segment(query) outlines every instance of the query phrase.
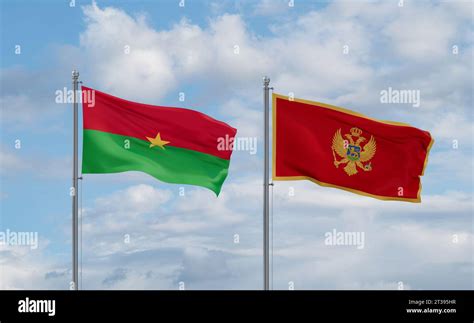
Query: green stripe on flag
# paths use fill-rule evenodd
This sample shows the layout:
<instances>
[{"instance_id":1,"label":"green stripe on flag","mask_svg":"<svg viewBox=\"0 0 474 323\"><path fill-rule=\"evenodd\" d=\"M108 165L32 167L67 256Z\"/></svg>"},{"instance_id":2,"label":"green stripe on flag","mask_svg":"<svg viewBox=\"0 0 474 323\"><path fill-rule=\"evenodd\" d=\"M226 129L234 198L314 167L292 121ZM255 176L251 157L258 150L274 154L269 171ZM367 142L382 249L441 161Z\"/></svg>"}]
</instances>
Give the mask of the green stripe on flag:
<instances>
[{"instance_id":1,"label":"green stripe on flag","mask_svg":"<svg viewBox=\"0 0 474 323\"><path fill-rule=\"evenodd\" d=\"M132 137L123 136L95 130L83 129L83 148L82 173L115 173L129 171L142 171L164 182L195 185L205 187L219 194L223 183L228 174L229 160L224 159L200 152L172 146L172 142L163 149L159 147L150 147L150 142Z\"/></svg>"}]
</instances>

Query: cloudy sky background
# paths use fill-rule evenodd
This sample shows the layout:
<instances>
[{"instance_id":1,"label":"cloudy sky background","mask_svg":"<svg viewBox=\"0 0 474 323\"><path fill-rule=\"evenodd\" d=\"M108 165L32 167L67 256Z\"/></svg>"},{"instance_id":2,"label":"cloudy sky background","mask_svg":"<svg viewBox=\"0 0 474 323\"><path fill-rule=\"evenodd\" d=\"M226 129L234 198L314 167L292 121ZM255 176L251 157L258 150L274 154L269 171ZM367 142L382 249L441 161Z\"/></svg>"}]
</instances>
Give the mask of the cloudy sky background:
<instances>
[{"instance_id":1,"label":"cloudy sky background","mask_svg":"<svg viewBox=\"0 0 474 323\"><path fill-rule=\"evenodd\" d=\"M71 8L68 1L1 1L0 231L34 231L39 233L39 248L0 245L0 289L68 289L71 273L71 202L69 192L72 162L72 105L55 103L55 92L71 85L71 69L77 68L85 85L127 99L157 105L182 106L202 111L237 128L239 137L258 137L258 153L253 155L246 151L234 151L228 178L219 197L204 188L161 183L145 174L84 175L82 186L82 289L178 289L181 281L187 289L262 289L262 153L263 149L262 76L268 74L277 93L338 105L381 119L405 122L431 132L436 141L423 179L422 204L384 202L305 182L276 182L273 191L272 287L281 289L359 289L473 289L473 34L472 30L473 6L472 1L389 1L351 1L329 2L296 0L292 8L287 1L186 1L182 8L177 1L78 1ZM421 105L380 103L380 91L388 88L421 90ZM365 232L365 247L324 245L325 233L332 230ZM179 102L179 92L185 93L185 102ZM21 54L15 54L15 45L21 45ZM15 149L15 140L21 140L21 149Z\"/></svg>"}]
</instances>

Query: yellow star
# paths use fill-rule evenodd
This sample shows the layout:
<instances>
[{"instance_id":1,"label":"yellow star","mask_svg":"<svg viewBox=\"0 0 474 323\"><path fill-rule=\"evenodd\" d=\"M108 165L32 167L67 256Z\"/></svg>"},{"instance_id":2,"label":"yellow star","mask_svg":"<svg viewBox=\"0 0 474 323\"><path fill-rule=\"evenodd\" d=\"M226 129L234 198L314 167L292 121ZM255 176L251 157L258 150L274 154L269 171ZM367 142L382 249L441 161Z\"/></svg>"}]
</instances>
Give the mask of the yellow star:
<instances>
[{"instance_id":1,"label":"yellow star","mask_svg":"<svg viewBox=\"0 0 474 323\"><path fill-rule=\"evenodd\" d=\"M164 146L169 143L170 143L169 141L165 141L161 139L160 133L158 132L155 138L150 137L146 137L151 143L149 147L151 148L155 146L159 146L160 148L165 149Z\"/></svg>"}]
</instances>

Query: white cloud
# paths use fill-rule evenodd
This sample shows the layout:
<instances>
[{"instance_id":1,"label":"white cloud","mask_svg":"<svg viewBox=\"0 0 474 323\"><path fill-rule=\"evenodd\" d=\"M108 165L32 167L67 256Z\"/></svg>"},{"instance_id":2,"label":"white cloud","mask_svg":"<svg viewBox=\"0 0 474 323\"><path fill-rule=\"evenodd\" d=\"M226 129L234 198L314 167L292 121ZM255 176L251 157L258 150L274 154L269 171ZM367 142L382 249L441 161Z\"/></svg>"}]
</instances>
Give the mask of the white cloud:
<instances>
[{"instance_id":1,"label":"white cloud","mask_svg":"<svg viewBox=\"0 0 474 323\"><path fill-rule=\"evenodd\" d=\"M473 178L474 161L472 157L472 153L464 153L463 151L465 147L458 149L454 149L432 153L429 160L430 166L433 170L429 171L433 174L430 178L430 182L438 183L435 185L441 185L446 182L447 179L458 184L472 184ZM467 142L462 141L458 144L462 145ZM444 176L448 174L451 176Z\"/></svg>"},{"instance_id":2,"label":"white cloud","mask_svg":"<svg viewBox=\"0 0 474 323\"><path fill-rule=\"evenodd\" d=\"M58 88L53 84L58 71L55 69L47 69L40 71L33 71L21 66L14 66L1 69L0 72L1 85L0 102L0 119L3 129L8 130L12 129L16 131L25 130L25 129L43 133L62 130L62 122L58 122L56 118L63 116L70 104L56 104L55 99L55 92ZM41 123L49 122L47 127L40 127ZM43 80L40 82L32 82L32 80ZM45 80L44 75L49 75ZM57 122L50 122L53 120Z\"/></svg>"},{"instance_id":3,"label":"white cloud","mask_svg":"<svg viewBox=\"0 0 474 323\"><path fill-rule=\"evenodd\" d=\"M263 132L261 124L263 123L262 113L255 106L255 104L246 104L243 102L233 99L232 99L225 103L221 107L221 113L228 116L233 119L228 122L238 129L237 136L242 137L261 137ZM263 110L263 107L260 109Z\"/></svg>"},{"instance_id":4,"label":"white cloud","mask_svg":"<svg viewBox=\"0 0 474 323\"><path fill-rule=\"evenodd\" d=\"M69 289L69 285L70 275L63 275L67 270L60 264L50 257L46 256L45 251L50 242L45 238L40 236L40 242L37 249L32 249L28 246L4 245L0 243L0 290L19 289Z\"/></svg>"},{"instance_id":5,"label":"white cloud","mask_svg":"<svg viewBox=\"0 0 474 323\"><path fill-rule=\"evenodd\" d=\"M87 25L85 32L81 34L81 47L87 56L87 72L102 89L121 96L142 101L147 100L156 100L163 97L183 82L196 82L212 74L219 75L215 83L234 87L247 82L254 75L262 72L267 64L267 59L255 48L256 40L249 35L240 16L225 14L212 21L207 29L202 29L184 19L168 30L158 31L151 28L143 16L133 18L121 10L110 7L102 9L95 4L84 7Z\"/></svg>"},{"instance_id":6,"label":"white cloud","mask_svg":"<svg viewBox=\"0 0 474 323\"><path fill-rule=\"evenodd\" d=\"M274 269L274 288L288 289L288 281L294 281L296 289L357 289L361 288L382 289L397 289L401 280L405 289L436 288L442 286L461 289L468 276L462 272L462 265L471 263L472 234L466 228L472 208L472 197L462 193L452 193L445 196L426 196L423 205L383 202L318 187L310 183L284 183L295 184L295 197L285 197L287 190L278 181L275 196L272 258ZM177 289L179 281L184 281L187 289L261 288L261 210L257 209L261 201L261 185L256 181L245 181L241 183L230 183L219 199L200 189L186 190L186 196L172 200L169 192L146 185L132 186L96 200L83 219L84 277L85 288L136 289ZM41 260L45 266L35 271L13 273L13 266L26 267L24 255L11 260L2 270L9 272L4 283L6 288L27 288L22 279L34 279L40 288L65 285L70 277L68 271L50 261ZM334 228L340 231L365 231L365 246L360 251L353 246L326 246L324 233ZM451 285L423 281L426 270L449 267L448 275L457 274ZM445 281L444 271L440 269L433 277L439 282ZM240 235L240 243L234 244L235 233ZM424 213L427 217L420 218L419 213ZM169 208L174 202L177 207ZM429 221L435 216L436 222Z\"/></svg>"},{"instance_id":7,"label":"white cloud","mask_svg":"<svg viewBox=\"0 0 474 323\"><path fill-rule=\"evenodd\" d=\"M428 60L434 60L451 55L450 51L453 41L457 39L456 30L456 24L453 24L453 16L447 12L443 6L422 3L416 6L407 3L405 7L397 8L399 18L390 23L384 28L383 33L392 40L393 48L405 58L419 60L426 62Z\"/></svg>"},{"instance_id":8,"label":"white cloud","mask_svg":"<svg viewBox=\"0 0 474 323\"><path fill-rule=\"evenodd\" d=\"M9 177L13 175L22 175L27 174L37 178L53 180L69 178L71 174L71 170L72 160L69 156L65 157L46 156L35 153L31 153L31 150L25 147L23 142L20 149L10 149L5 146L0 146L0 173L2 176Z\"/></svg>"},{"instance_id":9,"label":"white cloud","mask_svg":"<svg viewBox=\"0 0 474 323\"><path fill-rule=\"evenodd\" d=\"M275 191L275 199L277 207L283 206L312 207L321 207L333 209L349 208L363 210L377 210L390 213L409 214L425 214L430 215L434 213L453 212L469 212L472 208L472 195L465 192L446 192L434 195L422 194L422 203L418 204L392 201L393 202L382 201L335 189L321 187L308 181L293 181L291 182L276 182L274 187ZM289 196L290 188L294 196ZM317 200L314 196L318 196Z\"/></svg>"},{"instance_id":10,"label":"white cloud","mask_svg":"<svg viewBox=\"0 0 474 323\"><path fill-rule=\"evenodd\" d=\"M472 141L474 133L474 124L466 118L466 116L454 113L447 112L443 114L443 117L437 120L433 120L431 131L434 138L439 139L444 141L448 141L452 144L453 139L458 141L458 146L472 145Z\"/></svg>"},{"instance_id":11,"label":"white cloud","mask_svg":"<svg viewBox=\"0 0 474 323\"><path fill-rule=\"evenodd\" d=\"M117 235L120 237L118 241L123 243L123 235L138 229L145 229L148 227L147 218L150 214L156 215L160 213L160 208L171 199L171 192L167 190L156 189L149 185L142 184L133 186L125 190L115 192L108 196L96 199L94 207L83 209L84 232L86 236L100 237L103 232L108 237L113 236L115 239ZM108 229L104 232L104 228Z\"/></svg>"},{"instance_id":12,"label":"white cloud","mask_svg":"<svg viewBox=\"0 0 474 323\"><path fill-rule=\"evenodd\" d=\"M29 167L28 163L20 157L18 153L15 153L8 149L2 146L0 152L0 171L2 175L12 174L12 173L20 171L25 169Z\"/></svg>"},{"instance_id":13,"label":"white cloud","mask_svg":"<svg viewBox=\"0 0 474 323\"><path fill-rule=\"evenodd\" d=\"M279 1L271 0L260 0L259 2L255 4L254 11L253 13L258 16L272 16L284 13L291 9L291 7L289 7L289 1L287 0L277 0Z\"/></svg>"},{"instance_id":14,"label":"white cloud","mask_svg":"<svg viewBox=\"0 0 474 323\"><path fill-rule=\"evenodd\" d=\"M472 64L470 57L469 34L465 27L470 17L464 13L466 4L436 3L406 3L404 7L398 7L396 3L380 2L349 2L337 1L319 9L302 14L291 20L275 20L271 26L272 34L263 36L254 34L242 16L225 14L210 18L207 26L203 27L184 19L167 28L155 30L144 15L132 16L122 10L111 7L100 8L96 3L84 7L86 27L80 38L80 47L74 51L67 45L67 51L75 53L85 83L122 97L148 103L156 103L167 96L186 91L188 103L205 109L208 104L220 106L224 117L236 122L246 132L255 133L255 129L247 129L246 119L235 118L235 112L221 108L244 102L249 110L241 110L242 115L261 114L259 101L261 97L261 76L268 74L276 91L282 93L294 92L296 96L338 104L383 118L398 118L405 122L416 121L415 125L433 127L449 109L466 120L458 129L470 126L468 118ZM402 106L380 106L379 91L387 86L420 89L422 93L422 108L415 111ZM451 43L460 44L459 55L451 55ZM343 54L343 48L347 44L349 53ZM268 7L264 0L257 7ZM196 87L198 94L191 93ZM125 46L130 46L128 55Z\"/></svg>"},{"instance_id":15,"label":"white cloud","mask_svg":"<svg viewBox=\"0 0 474 323\"><path fill-rule=\"evenodd\" d=\"M83 7L86 18L87 28L80 38L81 47L88 56L88 64L87 68L94 77L99 80L100 86L105 90L120 94L126 97L139 98L143 100L160 97L174 86L176 81L172 68L172 62L166 54L167 49L160 46L159 42L159 34L148 26L143 15L134 19L121 10L110 7L101 10L94 2L92 5Z\"/></svg>"},{"instance_id":16,"label":"white cloud","mask_svg":"<svg viewBox=\"0 0 474 323\"><path fill-rule=\"evenodd\" d=\"M131 215L133 217L139 214L152 212L158 210L160 206L161 206L169 200L171 195L169 191L156 189L151 186L143 184L133 186L123 191L119 191L105 198L98 198L96 202L100 214L105 211L110 212L118 212Z\"/></svg>"},{"instance_id":17,"label":"white cloud","mask_svg":"<svg viewBox=\"0 0 474 323\"><path fill-rule=\"evenodd\" d=\"M35 119L35 115L30 111L34 111L35 105L32 99L24 94L18 95L12 95L2 96L0 99L0 105L2 108L2 121L10 122L27 123L31 123Z\"/></svg>"},{"instance_id":18,"label":"white cloud","mask_svg":"<svg viewBox=\"0 0 474 323\"><path fill-rule=\"evenodd\" d=\"M470 218L462 215L472 212L472 197L463 193L451 193L441 196L426 196L422 205L382 202L337 191L320 188L310 183L288 183L283 184L295 184L295 197L286 197L287 187L278 186L275 191L274 228L274 249L273 255L275 288L286 288L289 280L295 281L297 289L329 288L344 289L372 288L379 289L397 289L401 280L405 289L427 288L424 282L419 283L412 277L421 277L428 267L440 267L470 262L472 233L466 231L464 223ZM111 262L119 264L123 254L133 257L148 252L163 252L170 247L175 251L165 261L170 261L168 271L163 271L159 280L148 282L174 289L178 281L187 281L187 288L237 288L243 282L254 282L249 288L259 288L259 280L261 249L260 239L261 211L241 222L240 211L255 210L260 203L261 187L257 182L229 183L223 199L211 203L203 190L186 190L186 197L177 199L178 206L173 213L158 214L155 220L149 222L145 214L138 214L133 218L126 219L117 214L115 221L121 221L123 232L130 232L133 242L128 245L123 243L120 230L114 235L104 235L104 231L85 236L88 243L88 259L95 262L108 259L102 266ZM324 232L333 228L350 231L364 231L366 235L365 249L360 250L349 246L329 247L324 244ZM132 264L126 267L126 276L123 281L112 284L107 288L127 288L133 282L138 282L138 286L145 286L145 272L154 265L139 266ZM217 271L199 269L207 263L222 262ZM439 221L450 223L441 227L428 221L436 214ZM407 262L420 263L425 264L414 269L403 265ZM232 242L234 233L240 233L241 243L236 245ZM128 200L123 193L128 191L112 195L112 200L120 194L122 200ZM463 275L460 282L453 282L455 288L461 288ZM96 281L107 278L96 273ZM420 221L419 214L426 214L425 220ZM90 219L92 226L99 226L94 219ZM457 243L452 242L455 234L459 237ZM163 210L167 208L166 204L159 207ZM390 269L383 264L390 263ZM460 216L449 215L454 212ZM440 253L447 256L439 257Z\"/></svg>"}]
</instances>

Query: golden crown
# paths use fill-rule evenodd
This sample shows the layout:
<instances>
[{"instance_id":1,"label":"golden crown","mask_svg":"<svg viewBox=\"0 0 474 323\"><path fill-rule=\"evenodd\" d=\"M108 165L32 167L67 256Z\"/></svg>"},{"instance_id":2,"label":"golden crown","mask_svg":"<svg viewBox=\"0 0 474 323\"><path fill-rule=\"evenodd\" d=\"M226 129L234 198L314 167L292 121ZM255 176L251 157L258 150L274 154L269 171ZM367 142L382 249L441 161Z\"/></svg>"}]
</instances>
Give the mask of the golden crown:
<instances>
[{"instance_id":1,"label":"golden crown","mask_svg":"<svg viewBox=\"0 0 474 323\"><path fill-rule=\"evenodd\" d=\"M351 135L355 137L359 137L362 133L362 130L358 128L355 127L350 129Z\"/></svg>"}]
</instances>

